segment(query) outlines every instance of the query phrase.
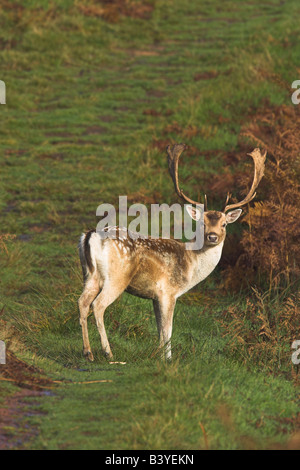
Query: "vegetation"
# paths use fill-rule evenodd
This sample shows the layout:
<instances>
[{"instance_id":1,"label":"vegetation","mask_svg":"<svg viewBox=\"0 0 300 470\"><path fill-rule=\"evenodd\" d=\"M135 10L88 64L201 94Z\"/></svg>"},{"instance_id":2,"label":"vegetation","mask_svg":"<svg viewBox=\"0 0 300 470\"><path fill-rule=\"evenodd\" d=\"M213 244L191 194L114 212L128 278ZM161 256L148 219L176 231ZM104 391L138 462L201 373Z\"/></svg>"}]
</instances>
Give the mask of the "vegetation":
<instances>
[{"instance_id":1,"label":"vegetation","mask_svg":"<svg viewBox=\"0 0 300 470\"><path fill-rule=\"evenodd\" d=\"M249 449L299 447L299 367L291 362L291 342L299 338L299 243L299 107L292 105L290 84L299 77L299 8L297 0L260 2L158 0L145 2L130 0L83 0L10 2L3 0L0 7L0 79L6 83L6 105L1 105L0 150L1 167L0 204L0 338L8 342L9 362L0 369L0 414L18 389L39 391L39 396L29 396L27 404L34 413L19 412L19 423L1 427L0 447L59 449ZM83 287L76 244L82 231L97 225L96 208L103 202L118 205L118 196L127 194L129 203L171 203L177 201L167 169L165 145L180 141L189 145L179 172L184 186L195 200L207 193L209 208L220 209L229 190L235 198L246 192L253 171L246 154L258 145L268 150L266 174L254 202L246 210L241 222L230 228L220 268L194 290L177 302L172 340L174 359L170 365L160 361L152 303L124 294L106 313L107 330L116 360L127 364L109 364L100 352L99 336L92 315L89 319L91 342L96 362L88 365L82 356L82 342L76 303ZM37 430L28 437L25 432L29 425Z\"/></svg>"}]
</instances>

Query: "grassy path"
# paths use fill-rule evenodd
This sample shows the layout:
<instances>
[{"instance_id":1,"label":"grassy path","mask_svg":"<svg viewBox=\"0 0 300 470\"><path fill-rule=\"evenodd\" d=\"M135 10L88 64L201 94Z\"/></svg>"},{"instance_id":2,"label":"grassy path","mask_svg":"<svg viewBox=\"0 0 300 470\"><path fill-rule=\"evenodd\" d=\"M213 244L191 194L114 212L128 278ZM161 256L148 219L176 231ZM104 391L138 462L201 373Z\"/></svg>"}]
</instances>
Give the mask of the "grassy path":
<instances>
[{"instance_id":1,"label":"grassy path","mask_svg":"<svg viewBox=\"0 0 300 470\"><path fill-rule=\"evenodd\" d=\"M63 340L57 337L56 357L44 359L40 364L51 378L60 381L59 385L53 384L50 395L39 400L38 412L33 422L39 429L35 442L29 442L30 448L55 449L179 449L252 449L277 448L294 445L289 435L295 431L299 402L295 388L289 381L274 377L263 370L247 367L240 361L236 361L224 354L224 341L218 333L216 321L209 314L205 315L195 307L189 309L187 317L183 306L179 305L176 312L174 337L173 341L175 358L172 364L164 364L155 356L156 336L154 320L150 319L137 337L130 332L130 322L126 334L121 327L109 333L118 361L126 360L126 364L108 364L99 355L99 342L95 325L91 325L92 341L97 360L91 366L80 357L81 340L74 331L65 334ZM76 366L59 365L67 360L66 351ZM54 351L53 346L51 352L44 349L44 355L50 356ZM125 321L124 314L117 316L118 320ZM140 319L145 318L140 312Z\"/></svg>"}]
</instances>

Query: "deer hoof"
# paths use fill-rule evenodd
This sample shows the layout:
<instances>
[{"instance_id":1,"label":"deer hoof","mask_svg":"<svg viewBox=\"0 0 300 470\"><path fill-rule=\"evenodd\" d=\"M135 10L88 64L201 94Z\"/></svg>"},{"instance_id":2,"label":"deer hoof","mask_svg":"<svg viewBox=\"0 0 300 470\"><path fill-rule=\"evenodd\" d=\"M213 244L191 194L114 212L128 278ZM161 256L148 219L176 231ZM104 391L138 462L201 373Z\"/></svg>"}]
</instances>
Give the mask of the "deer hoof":
<instances>
[{"instance_id":1,"label":"deer hoof","mask_svg":"<svg viewBox=\"0 0 300 470\"><path fill-rule=\"evenodd\" d=\"M94 360L94 357L91 351L86 351L85 350L84 355L88 361L89 360L91 362L95 361Z\"/></svg>"},{"instance_id":2,"label":"deer hoof","mask_svg":"<svg viewBox=\"0 0 300 470\"><path fill-rule=\"evenodd\" d=\"M109 360L113 359L113 354L110 352L105 352L104 354L105 358Z\"/></svg>"}]
</instances>

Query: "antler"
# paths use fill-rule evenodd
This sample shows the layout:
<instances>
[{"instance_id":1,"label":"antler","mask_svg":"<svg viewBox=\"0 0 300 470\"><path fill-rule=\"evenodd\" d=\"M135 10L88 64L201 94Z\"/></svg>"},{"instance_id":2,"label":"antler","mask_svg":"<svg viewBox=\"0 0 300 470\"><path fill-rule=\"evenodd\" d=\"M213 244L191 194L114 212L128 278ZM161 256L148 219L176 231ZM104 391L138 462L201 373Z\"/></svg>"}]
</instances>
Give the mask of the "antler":
<instances>
[{"instance_id":1,"label":"antler","mask_svg":"<svg viewBox=\"0 0 300 470\"><path fill-rule=\"evenodd\" d=\"M169 171L174 184L175 190L178 196L187 202L191 203L196 205L200 203L193 200L186 196L183 192L179 187L178 180L178 165L179 159L183 151L187 149L187 146L184 144L176 144L171 148L170 144L167 146L168 162ZM205 194L205 199L204 210L207 211L207 199Z\"/></svg>"},{"instance_id":2,"label":"antler","mask_svg":"<svg viewBox=\"0 0 300 470\"><path fill-rule=\"evenodd\" d=\"M259 184L264 174L265 164L264 164L266 159L267 151L265 150L263 155L258 147L247 155L251 156L254 162L254 177L251 188L247 196L240 202L233 204L227 205L231 196L228 192L224 208L221 212L226 212L230 209L240 207L250 202L256 195L255 191Z\"/></svg>"}]
</instances>

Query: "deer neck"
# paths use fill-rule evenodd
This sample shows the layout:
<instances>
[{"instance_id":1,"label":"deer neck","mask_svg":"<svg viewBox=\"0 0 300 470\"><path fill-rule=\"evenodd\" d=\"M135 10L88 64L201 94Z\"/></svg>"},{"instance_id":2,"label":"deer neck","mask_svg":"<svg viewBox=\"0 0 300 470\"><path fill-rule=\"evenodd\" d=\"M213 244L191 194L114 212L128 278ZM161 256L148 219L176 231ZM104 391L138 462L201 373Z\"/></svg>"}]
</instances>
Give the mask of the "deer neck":
<instances>
[{"instance_id":1,"label":"deer neck","mask_svg":"<svg viewBox=\"0 0 300 470\"><path fill-rule=\"evenodd\" d=\"M215 268L219 262L221 257L224 241L219 244L214 246L204 246L201 250L193 252L192 256L193 260L192 265L192 273L191 280L192 286L194 286L206 278Z\"/></svg>"}]
</instances>

